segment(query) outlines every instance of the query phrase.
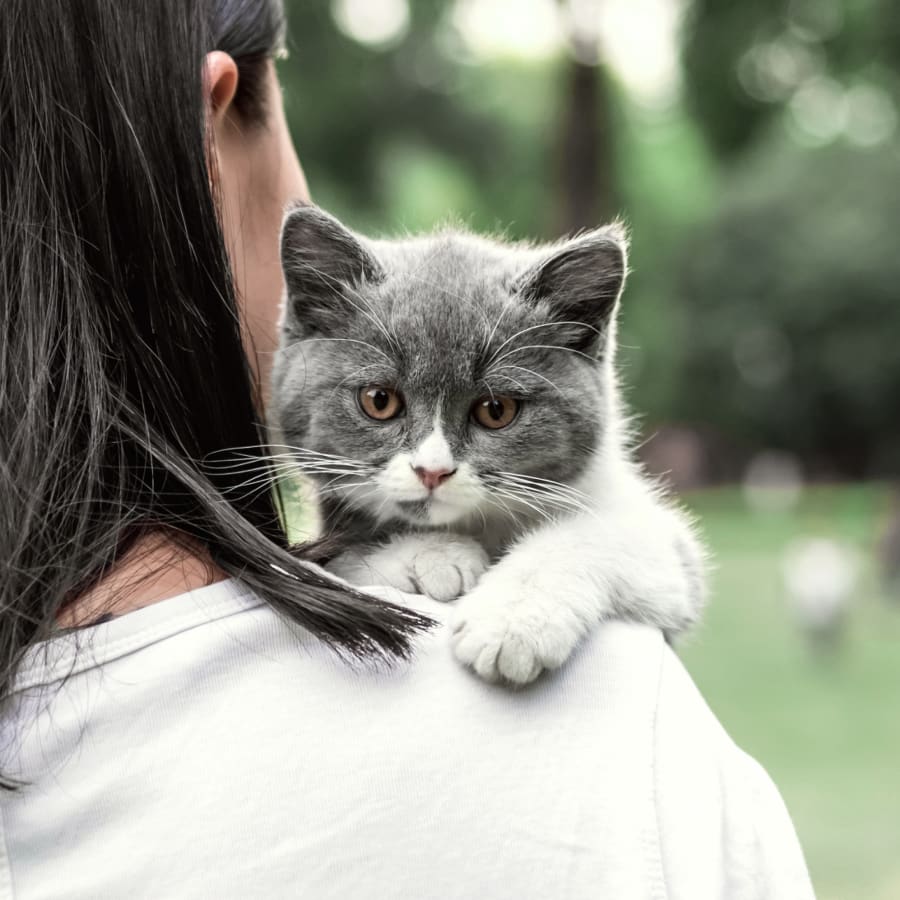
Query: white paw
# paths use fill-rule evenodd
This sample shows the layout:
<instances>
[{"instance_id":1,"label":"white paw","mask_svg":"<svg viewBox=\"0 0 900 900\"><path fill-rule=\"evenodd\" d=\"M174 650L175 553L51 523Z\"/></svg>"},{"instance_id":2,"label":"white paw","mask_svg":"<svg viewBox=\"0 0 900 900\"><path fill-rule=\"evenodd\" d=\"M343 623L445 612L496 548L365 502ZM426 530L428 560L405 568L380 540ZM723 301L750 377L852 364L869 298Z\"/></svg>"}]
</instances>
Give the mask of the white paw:
<instances>
[{"instance_id":1,"label":"white paw","mask_svg":"<svg viewBox=\"0 0 900 900\"><path fill-rule=\"evenodd\" d=\"M326 569L332 574L358 587L380 585L386 585L408 593L417 593L411 570L406 563L384 552L384 548L361 548L346 551L327 564Z\"/></svg>"},{"instance_id":2,"label":"white paw","mask_svg":"<svg viewBox=\"0 0 900 900\"><path fill-rule=\"evenodd\" d=\"M422 541L412 557L413 577L422 592L439 601L450 601L472 590L490 564L487 552L474 540L468 537L444 535L429 535L427 541Z\"/></svg>"},{"instance_id":3,"label":"white paw","mask_svg":"<svg viewBox=\"0 0 900 900\"><path fill-rule=\"evenodd\" d=\"M386 584L407 592L423 593L439 601L450 601L471 590L489 565L489 559L483 548L472 538L444 533L423 533L395 537L387 544L374 549L347 552L336 559L328 567L333 573L357 585Z\"/></svg>"},{"instance_id":4,"label":"white paw","mask_svg":"<svg viewBox=\"0 0 900 900\"><path fill-rule=\"evenodd\" d=\"M563 603L556 603L552 590L542 590L540 585L526 579L502 577L493 578L489 575L477 588L463 599L451 618L451 640L455 657L488 682L504 681L516 685L525 685L535 680L544 670L558 668L567 660L587 629L587 625Z\"/></svg>"}]
</instances>

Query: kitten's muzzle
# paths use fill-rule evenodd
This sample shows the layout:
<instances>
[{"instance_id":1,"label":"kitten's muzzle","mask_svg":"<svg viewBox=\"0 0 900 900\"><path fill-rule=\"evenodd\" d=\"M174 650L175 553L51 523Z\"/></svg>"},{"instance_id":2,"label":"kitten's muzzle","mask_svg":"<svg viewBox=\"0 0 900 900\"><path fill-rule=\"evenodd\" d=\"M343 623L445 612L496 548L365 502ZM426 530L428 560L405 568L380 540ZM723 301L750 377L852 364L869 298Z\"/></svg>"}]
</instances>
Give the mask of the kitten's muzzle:
<instances>
[{"instance_id":1,"label":"kitten's muzzle","mask_svg":"<svg viewBox=\"0 0 900 900\"><path fill-rule=\"evenodd\" d=\"M433 491L441 484L450 478L456 471L456 469L451 470L443 469L427 469L421 466L417 467L413 466L413 470L421 482L429 491Z\"/></svg>"}]
</instances>

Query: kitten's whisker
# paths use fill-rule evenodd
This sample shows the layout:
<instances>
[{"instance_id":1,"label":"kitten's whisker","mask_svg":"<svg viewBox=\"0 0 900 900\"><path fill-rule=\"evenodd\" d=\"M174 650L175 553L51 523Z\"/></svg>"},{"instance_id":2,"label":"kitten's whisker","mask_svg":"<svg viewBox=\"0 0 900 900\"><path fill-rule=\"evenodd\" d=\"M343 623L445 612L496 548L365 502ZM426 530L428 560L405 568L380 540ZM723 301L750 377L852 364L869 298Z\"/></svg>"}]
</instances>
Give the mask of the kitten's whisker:
<instances>
[{"instance_id":1,"label":"kitten's whisker","mask_svg":"<svg viewBox=\"0 0 900 900\"><path fill-rule=\"evenodd\" d=\"M536 484L554 489L588 501L591 499L589 495L583 492L571 485L537 476L500 471L497 474L502 477Z\"/></svg>"},{"instance_id":2,"label":"kitten's whisker","mask_svg":"<svg viewBox=\"0 0 900 900\"><path fill-rule=\"evenodd\" d=\"M307 462L302 460L293 460L289 462L270 462L259 465L251 465L245 464L209 470L214 473L222 475L255 475L267 474L283 476L298 475L316 471L331 472L346 472L350 474L363 474L369 470L369 466L346 466L326 461L311 460Z\"/></svg>"},{"instance_id":3,"label":"kitten's whisker","mask_svg":"<svg viewBox=\"0 0 900 900\"><path fill-rule=\"evenodd\" d=\"M543 479L536 479L532 480L532 476L521 476L516 473L496 472L487 476L489 483L504 487L508 490L527 495L536 499L540 498L555 505L583 510L587 512L591 511L581 498L589 500L588 496L564 484Z\"/></svg>"},{"instance_id":4,"label":"kitten's whisker","mask_svg":"<svg viewBox=\"0 0 900 900\"><path fill-rule=\"evenodd\" d=\"M225 471L243 466L249 466L266 464L275 465L285 465L295 461L300 458L307 458L332 463L350 463L357 464L357 460L343 459L339 457L321 456L315 454L299 453L274 453L266 456L243 456L228 460L214 461L202 463L204 468L220 471Z\"/></svg>"},{"instance_id":5,"label":"kitten's whisker","mask_svg":"<svg viewBox=\"0 0 900 900\"><path fill-rule=\"evenodd\" d=\"M306 469L298 470L297 474L309 476L323 476L346 477L361 477L370 473L360 470L358 471L322 468L314 469Z\"/></svg>"},{"instance_id":6,"label":"kitten's whisker","mask_svg":"<svg viewBox=\"0 0 900 900\"><path fill-rule=\"evenodd\" d=\"M483 510L480 505L475 507L476 510L480 516L482 520L482 527L486 532L487 528L487 519L485 514Z\"/></svg>"},{"instance_id":7,"label":"kitten's whisker","mask_svg":"<svg viewBox=\"0 0 900 900\"><path fill-rule=\"evenodd\" d=\"M514 522L517 518L515 514L503 500L503 499L498 496L494 495L487 491L484 496L488 503L494 506L502 512L506 513Z\"/></svg>"},{"instance_id":8,"label":"kitten's whisker","mask_svg":"<svg viewBox=\"0 0 900 900\"><path fill-rule=\"evenodd\" d=\"M304 473L321 471L325 473L333 473L344 472L350 474L364 474L372 470L368 467L360 466L347 466L326 461L309 460L311 461L296 461L289 466L290 469Z\"/></svg>"},{"instance_id":9,"label":"kitten's whisker","mask_svg":"<svg viewBox=\"0 0 900 900\"><path fill-rule=\"evenodd\" d=\"M561 509L576 512L582 512L594 516L594 511L582 503L572 498L537 491L533 491L532 495L542 497L547 502Z\"/></svg>"},{"instance_id":10,"label":"kitten's whisker","mask_svg":"<svg viewBox=\"0 0 900 900\"><path fill-rule=\"evenodd\" d=\"M513 364L505 364L507 365L497 366L486 373L486 377L504 369L516 369L528 373L545 382L560 394L561 397L566 398L561 389L551 380L545 376L527 367ZM511 376L500 376L509 378Z\"/></svg>"},{"instance_id":11,"label":"kitten's whisker","mask_svg":"<svg viewBox=\"0 0 900 900\"><path fill-rule=\"evenodd\" d=\"M243 466L237 466L226 469L213 469L207 468L203 471L211 477L216 476L222 477L227 476L234 476L264 474L271 474L274 478L281 471L280 467L270 464L266 465L251 466L247 465Z\"/></svg>"},{"instance_id":12,"label":"kitten's whisker","mask_svg":"<svg viewBox=\"0 0 900 900\"><path fill-rule=\"evenodd\" d=\"M532 344L512 349L496 359L492 360L493 363L498 363L517 353L527 351L525 350L540 349L553 350L571 353L575 355L580 356L587 360L592 364L598 362L595 358L581 351L572 348L555 345L534 345Z\"/></svg>"},{"instance_id":13,"label":"kitten's whisker","mask_svg":"<svg viewBox=\"0 0 900 900\"><path fill-rule=\"evenodd\" d=\"M513 476L508 475L500 478L501 482L508 487L533 492L542 496L559 498L574 504L584 505L584 501L591 499L579 491L570 490L565 486L561 485L545 484L521 480Z\"/></svg>"},{"instance_id":14,"label":"kitten's whisker","mask_svg":"<svg viewBox=\"0 0 900 900\"><path fill-rule=\"evenodd\" d=\"M223 496L230 497L236 496L242 498L261 492L267 488L274 488L275 483L271 481L266 481L261 483L253 482L242 482L231 487L223 493Z\"/></svg>"},{"instance_id":15,"label":"kitten's whisker","mask_svg":"<svg viewBox=\"0 0 900 900\"><path fill-rule=\"evenodd\" d=\"M349 457L314 450L283 443L271 443L267 444L259 444L243 445L212 451L203 458L202 465L212 465L210 458L225 454L231 454L234 459L241 459L259 461L280 459L293 460L298 454L320 457L352 463L359 462ZM262 450L269 451L263 454L240 453L247 450ZM282 453L271 452L279 449L287 451Z\"/></svg>"},{"instance_id":16,"label":"kitten's whisker","mask_svg":"<svg viewBox=\"0 0 900 900\"><path fill-rule=\"evenodd\" d=\"M503 484L506 489L531 498L538 502L543 501L563 510L582 512L594 518L598 517L596 511L582 501L575 497L532 485L504 481Z\"/></svg>"},{"instance_id":17,"label":"kitten's whisker","mask_svg":"<svg viewBox=\"0 0 900 900\"><path fill-rule=\"evenodd\" d=\"M307 448L284 445L288 452L274 455L286 458L293 458L300 455L308 456L312 456L329 459L344 461L356 462L358 461L348 456L327 453Z\"/></svg>"},{"instance_id":18,"label":"kitten's whisker","mask_svg":"<svg viewBox=\"0 0 900 900\"><path fill-rule=\"evenodd\" d=\"M321 493L326 489L337 483L348 478L357 477L356 472L352 474L338 474L328 479L322 484L314 484L317 493Z\"/></svg>"},{"instance_id":19,"label":"kitten's whisker","mask_svg":"<svg viewBox=\"0 0 900 900\"><path fill-rule=\"evenodd\" d=\"M393 364L393 361L389 354L369 342L356 339L344 338L302 338L286 346L284 349L288 349L309 343L326 342L343 342L357 344L365 347L377 353Z\"/></svg>"},{"instance_id":20,"label":"kitten's whisker","mask_svg":"<svg viewBox=\"0 0 900 900\"><path fill-rule=\"evenodd\" d=\"M483 354L489 350L491 342L503 318L515 305L510 299L502 310L489 334L487 336L483 345ZM493 358L487 361L487 366L492 362ZM499 352L507 341L495 352Z\"/></svg>"},{"instance_id":21,"label":"kitten's whisker","mask_svg":"<svg viewBox=\"0 0 900 900\"><path fill-rule=\"evenodd\" d=\"M548 514L546 510L532 502L531 498L511 489L506 485L502 488L495 484L494 491L508 498L527 506L540 516L545 517L549 522L553 518Z\"/></svg>"},{"instance_id":22,"label":"kitten's whisker","mask_svg":"<svg viewBox=\"0 0 900 900\"><path fill-rule=\"evenodd\" d=\"M389 499L389 496L384 496L375 513L376 521L380 518L381 514Z\"/></svg>"},{"instance_id":23,"label":"kitten's whisker","mask_svg":"<svg viewBox=\"0 0 900 900\"><path fill-rule=\"evenodd\" d=\"M297 468L299 469L314 468L318 466L335 469L341 469L349 471L365 471L370 467L362 465L352 465L326 459L321 460L313 458L308 460L300 459L294 460L280 464L285 467Z\"/></svg>"},{"instance_id":24,"label":"kitten's whisker","mask_svg":"<svg viewBox=\"0 0 900 900\"><path fill-rule=\"evenodd\" d=\"M529 326L517 332L505 340L497 349L494 354L485 365L489 366L495 361L497 356L503 349L506 346L516 338L528 332L543 328L550 328L571 325L583 327L595 332L598 336L602 336L602 332L596 328L583 322L573 321L552 321Z\"/></svg>"},{"instance_id":25,"label":"kitten's whisker","mask_svg":"<svg viewBox=\"0 0 900 900\"><path fill-rule=\"evenodd\" d=\"M368 299L351 285L338 279L311 265L304 264L305 268L321 277L327 282L334 284L337 288L345 290L351 294L368 308L364 310L345 295L345 297L358 312L367 318L379 329L395 352L400 352L397 340L377 314Z\"/></svg>"},{"instance_id":26,"label":"kitten's whisker","mask_svg":"<svg viewBox=\"0 0 900 900\"><path fill-rule=\"evenodd\" d=\"M334 484L330 482L324 487L317 489L317 494L322 496L355 488L359 488L369 486L377 486L376 483L370 480L363 480L365 481L345 482Z\"/></svg>"},{"instance_id":27,"label":"kitten's whisker","mask_svg":"<svg viewBox=\"0 0 900 900\"><path fill-rule=\"evenodd\" d=\"M225 491L225 495L232 495L236 493L239 497L243 498L261 493L267 489L273 489L278 487L282 482L286 480L286 476L275 476L274 478L257 476L230 487Z\"/></svg>"},{"instance_id":28,"label":"kitten's whisker","mask_svg":"<svg viewBox=\"0 0 900 900\"><path fill-rule=\"evenodd\" d=\"M487 374L493 374L498 377L507 379L514 383L522 392L527 394L527 389L521 382L509 375L503 374L497 370ZM494 399L494 394L492 389L485 379L481 379L488 389L492 400ZM520 367L503 366L499 368L518 368Z\"/></svg>"}]
</instances>

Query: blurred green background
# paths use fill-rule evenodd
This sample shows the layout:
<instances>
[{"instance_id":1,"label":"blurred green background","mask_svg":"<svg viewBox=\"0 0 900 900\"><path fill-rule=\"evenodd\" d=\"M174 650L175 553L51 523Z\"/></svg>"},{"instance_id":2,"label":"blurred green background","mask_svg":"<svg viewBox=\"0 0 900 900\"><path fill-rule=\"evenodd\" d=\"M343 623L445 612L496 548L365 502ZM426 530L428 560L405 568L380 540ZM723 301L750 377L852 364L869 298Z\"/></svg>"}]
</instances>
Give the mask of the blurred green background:
<instances>
[{"instance_id":1,"label":"blurred green background","mask_svg":"<svg viewBox=\"0 0 900 900\"><path fill-rule=\"evenodd\" d=\"M900 476L900 316L900 9L893 0L289 0L289 56L279 63L290 122L315 200L364 232L390 235L452 221L517 238L552 238L620 216L632 229L631 279L624 298L621 359L629 400L641 417L643 457L650 470L667 475L696 511L717 558L714 595L705 625L681 653L708 701L737 742L762 762L777 782L795 819L820 899L900 899L900 494L891 484Z\"/></svg>"}]
</instances>

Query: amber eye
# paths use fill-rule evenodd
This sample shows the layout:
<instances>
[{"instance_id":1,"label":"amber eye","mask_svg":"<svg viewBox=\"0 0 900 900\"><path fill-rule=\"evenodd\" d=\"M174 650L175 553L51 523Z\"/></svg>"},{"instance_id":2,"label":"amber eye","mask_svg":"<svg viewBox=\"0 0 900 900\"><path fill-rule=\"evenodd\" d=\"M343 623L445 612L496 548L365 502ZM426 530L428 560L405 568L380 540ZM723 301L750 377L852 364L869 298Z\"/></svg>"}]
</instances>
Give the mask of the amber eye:
<instances>
[{"instance_id":1,"label":"amber eye","mask_svg":"<svg viewBox=\"0 0 900 900\"><path fill-rule=\"evenodd\" d=\"M372 419L383 421L395 418L403 411L403 401L399 393L390 388L375 385L371 385L360 389L358 396L359 403L364 413Z\"/></svg>"},{"instance_id":2,"label":"amber eye","mask_svg":"<svg viewBox=\"0 0 900 900\"><path fill-rule=\"evenodd\" d=\"M516 417L520 407L519 401L513 398L501 396L493 396L479 399L472 408L472 418L480 425L486 428L496 430L508 426Z\"/></svg>"}]
</instances>

